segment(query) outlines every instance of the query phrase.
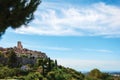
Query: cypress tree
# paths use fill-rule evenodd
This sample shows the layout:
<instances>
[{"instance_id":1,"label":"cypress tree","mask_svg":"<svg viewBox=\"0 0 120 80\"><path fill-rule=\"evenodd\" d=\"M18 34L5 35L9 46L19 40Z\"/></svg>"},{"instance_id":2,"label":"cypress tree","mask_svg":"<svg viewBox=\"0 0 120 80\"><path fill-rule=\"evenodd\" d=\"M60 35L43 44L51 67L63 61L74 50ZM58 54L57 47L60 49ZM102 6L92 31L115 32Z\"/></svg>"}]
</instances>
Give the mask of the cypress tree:
<instances>
[{"instance_id":1,"label":"cypress tree","mask_svg":"<svg viewBox=\"0 0 120 80\"><path fill-rule=\"evenodd\" d=\"M44 64L42 64L42 73L44 77L45 75L45 71Z\"/></svg>"},{"instance_id":2,"label":"cypress tree","mask_svg":"<svg viewBox=\"0 0 120 80\"><path fill-rule=\"evenodd\" d=\"M48 72L51 71L51 60L52 59L48 58Z\"/></svg>"},{"instance_id":3,"label":"cypress tree","mask_svg":"<svg viewBox=\"0 0 120 80\"><path fill-rule=\"evenodd\" d=\"M55 60L55 68L57 68L57 60Z\"/></svg>"}]
</instances>

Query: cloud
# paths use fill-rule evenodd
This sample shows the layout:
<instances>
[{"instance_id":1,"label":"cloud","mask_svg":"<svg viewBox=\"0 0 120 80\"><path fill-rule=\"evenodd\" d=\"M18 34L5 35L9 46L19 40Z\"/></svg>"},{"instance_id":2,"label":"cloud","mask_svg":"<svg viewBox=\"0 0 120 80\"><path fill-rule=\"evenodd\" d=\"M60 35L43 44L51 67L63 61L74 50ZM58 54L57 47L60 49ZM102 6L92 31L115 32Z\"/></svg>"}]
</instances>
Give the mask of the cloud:
<instances>
[{"instance_id":1,"label":"cloud","mask_svg":"<svg viewBox=\"0 0 120 80\"><path fill-rule=\"evenodd\" d=\"M71 49L70 48L60 47L46 47L43 49L51 50L64 51L70 51Z\"/></svg>"},{"instance_id":2,"label":"cloud","mask_svg":"<svg viewBox=\"0 0 120 80\"><path fill-rule=\"evenodd\" d=\"M45 2L41 9L40 6L38 10L35 14L36 15L35 19L31 24L31 26L26 27L22 26L24 27L18 29L17 28L15 32L25 34L35 34L42 35L59 36L97 36L114 37L120 37L120 25L119 20L120 22L120 15L119 17L120 12L120 8L116 6L112 5L108 5L102 2L100 3L93 4L91 5L86 7L82 6L78 7L75 7L75 5L67 7L64 7L62 4L62 8L60 4L59 5L55 5L59 3L55 3L51 4L46 3ZM46 4L48 5L45 5Z\"/></svg>"},{"instance_id":3,"label":"cloud","mask_svg":"<svg viewBox=\"0 0 120 80\"><path fill-rule=\"evenodd\" d=\"M72 49L71 48L63 47L51 46L46 46L42 45L42 46L37 45L39 46L35 45L25 43L27 44L25 45L23 45L32 49L35 49L33 48L40 50L38 49L47 50L60 51L71 51ZM32 45L32 46L31 47L31 45Z\"/></svg>"},{"instance_id":4,"label":"cloud","mask_svg":"<svg viewBox=\"0 0 120 80\"><path fill-rule=\"evenodd\" d=\"M94 49L84 48L81 50L85 51L90 52L103 53L113 53L113 51L105 49Z\"/></svg>"}]
</instances>

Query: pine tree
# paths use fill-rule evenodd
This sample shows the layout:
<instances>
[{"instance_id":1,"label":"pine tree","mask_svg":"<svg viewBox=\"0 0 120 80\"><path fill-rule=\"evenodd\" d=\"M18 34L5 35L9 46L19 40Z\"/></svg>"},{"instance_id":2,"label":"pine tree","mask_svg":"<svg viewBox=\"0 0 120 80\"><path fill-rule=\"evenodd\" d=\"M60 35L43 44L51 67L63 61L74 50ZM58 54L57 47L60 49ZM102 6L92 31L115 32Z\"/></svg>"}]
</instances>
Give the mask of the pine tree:
<instances>
[{"instance_id":1,"label":"pine tree","mask_svg":"<svg viewBox=\"0 0 120 80\"><path fill-rule=\"evenodd\" d=\"M14 29L20 27L22 25L27 25L34 17L33 12L34 14L34 12L37 8L38 6L41 2L41 0L13 0L15 1L11 0L0 0L0 36L5 33L5 31L8 27L12 27Z\"/></svg>"}]
</instances>

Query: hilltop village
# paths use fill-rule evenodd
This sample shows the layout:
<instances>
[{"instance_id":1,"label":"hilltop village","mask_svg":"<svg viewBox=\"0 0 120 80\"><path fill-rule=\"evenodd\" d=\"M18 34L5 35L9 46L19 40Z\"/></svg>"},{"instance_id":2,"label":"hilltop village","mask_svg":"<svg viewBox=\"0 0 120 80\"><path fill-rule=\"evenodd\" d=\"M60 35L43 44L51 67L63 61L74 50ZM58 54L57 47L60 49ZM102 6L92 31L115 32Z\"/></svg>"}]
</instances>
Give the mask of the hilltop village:
<instances>
[{"instance_id":1,"label":"hilltop village","mask_svg":"<svg viewBox=\"0 0 120 80\"><path fill-rule=\"evenodd\" d=\"M21 42L19 40L17 43L17 46L8 48L4 48L0 47L0 51L4 54L7 54L8 51L13 50L19 58L21 55L29 56L27 57L40 58L47 58L47 55L44 53L43 52L30 50L26 48L23 48L23 46Z\"/></svg>"},{"instance_id":2,"label":"hilltop village","mask_svg":"<svg viewBox=\"0 0 120 80\"><path fill-rule=\"evenodd\" d=\"M13 47L7 48L0 47L0 64L2 64L7 65L9 60L8 59L9 55L10 57L11 50L13 54L14 52L16 56L17 65L16 63L15 66L22 65L30 64L33 65L35 64L37 59L40 58L38 59L43 59L47 58L47 55L44 53L39 51L35 51L24 48L23 47L21 42L19 40L17 43L17 46Z\"/></svg>"}]
</instances>

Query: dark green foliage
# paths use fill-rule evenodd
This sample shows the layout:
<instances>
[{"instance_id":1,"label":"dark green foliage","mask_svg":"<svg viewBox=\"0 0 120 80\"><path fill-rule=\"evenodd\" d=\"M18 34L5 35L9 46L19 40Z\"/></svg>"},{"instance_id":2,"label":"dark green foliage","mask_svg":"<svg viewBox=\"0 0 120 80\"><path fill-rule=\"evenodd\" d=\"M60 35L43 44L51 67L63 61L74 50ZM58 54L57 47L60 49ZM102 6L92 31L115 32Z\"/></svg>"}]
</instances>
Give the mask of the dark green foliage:
<instances>
[{"instance_id":1,"label":"dark green foliage","mask_svg":"<svg viewBox=\"0 0 120 80\"><path fill-rule=\"evenodd\" d=\"M7 67L0 67L0 79L2 79L11 75L11 72L10 74L11 70Z\"/></svg>"},{"instance_id":2,"label":"dark green foliage","mask_svg":"<svg viewBox=\"0 0 120 80\"><path fill-rule=\"evenodd\" d=\"M0 51L0 58L5 56L3 54L3 53Z\"/></svg>"},{"instance_id":3,"label":"dark green foliage","mask_svg":"<svg viewBox=\"0 0 120 80\"><path fill-rule=\"evenodd\" d=\"M42 65L43 63L43 59L38 58L36 61L35 67L38 67Z\"/></svg>"},{"instance_id":4,"label":"dark green foliage","mask_svg":"<svg viewBox=\"0 0 120 80\"><path fill-rule=\"evenodd\" d=\"M10 68L6 66L2 67L0 67L0 79L3 79L9 77L17 76L20 72L20 70L16 68Z\"/></svg>"},{"instance_id":5,"label":"dark green foliage","mask_svg":"<svg viewBox=\"0 0 120 80\"><path fill-rule=\"evenodd\" d=\"M48 72L51 71L51 60L52 59L48 58Z\"/></svg>"},{"instance_id":6,"label":"dark green foliage","mask_svg":"<svg viewBox=\"0 0 120 80\"><path fill-rule=\"evenodd\" d=\"M24 54L22 54L19 56L26 58L28 58L28 56Z\"/></svg>"},{"instance_id":7,"label":"dark green foliage","mask_svg":"<svg viewBox=\"0 0 120 80\"><path fill-rule=\"evenodd\" d=\"M43 80L44 77L39 73L37 72L33 73L29 73L25 78L25 80Z\"/></svg>"},{"instance_id":8,"label":"dark green foliage","mask_svg":"<svg viewBox=\"0 0 120 80\"><path fill-rule=\"evenodd\" d=\"M42 75L45 76L45 68L43 63L42 66Z\"/></svg>"},{"instance_id":9,"label":"dark green foliage","mask_svg":"<svg viewBox=\"0 0 120 80\"><path fill-rule=\"evenodd\" d=\"M58 65L57 64L57 60L55 60L55 66L56 70Z\"/></svg>"},{"instance_id":10,"label":"dark green foliage","mask_svg":"<svg viewBox=\"0 0 120 80\"><path fill-rule=\"evenodd\" d=\"M55 69L49 72L48 72L47 76L48 80L83 80L84 78L83 74L78 72L78 74L75 70L68 68L63 67L61 68ZM77 74L76 75L76 73L77 73Z\"/></svg>"},{"instance_id":11,"label":"dark green foliage","mask_svg":"<svg viewBox=\"0 0 120 80\"><path fill-rule=\"evenodd\" d=\"M12 49L9 53L8 59L8 63L9 67L16 67L17 65L17 58L16 54Z\"/></svg>"},{"instance_id":12,"label":"dark green foliage","mask_svg":"<svg viewBox=\"0 0 120 80\"><path fill-rule=\"evenodd\" d=\"M9 27L11 27L15 29L16 28L20 27L22 25L26 25L34 18L33 14L35 10L36 10L38 6L41 2L41 0L13 0L15 1L11 0L0 0L0 37L3 33L4 35L5 30Z\"/></svg>"},{"instance_id":13,"label":"dark green foliage","mask_svg":"<svg viewBox=\"0 0 120 80\"><path fill-rule=\"evenodd\" d=\"M68 68L66 68L62 66L58 66L57 64L57 60L54 61L49 58L44 58L46 59L37 59L36 65L39 66L38 70L36 70L40 73L42 73L43 77L45 77L49 80L80 80L84 79L84 75L82 73L78 72L75 71L75 70Z\"/></svg>"}]
</instances>

